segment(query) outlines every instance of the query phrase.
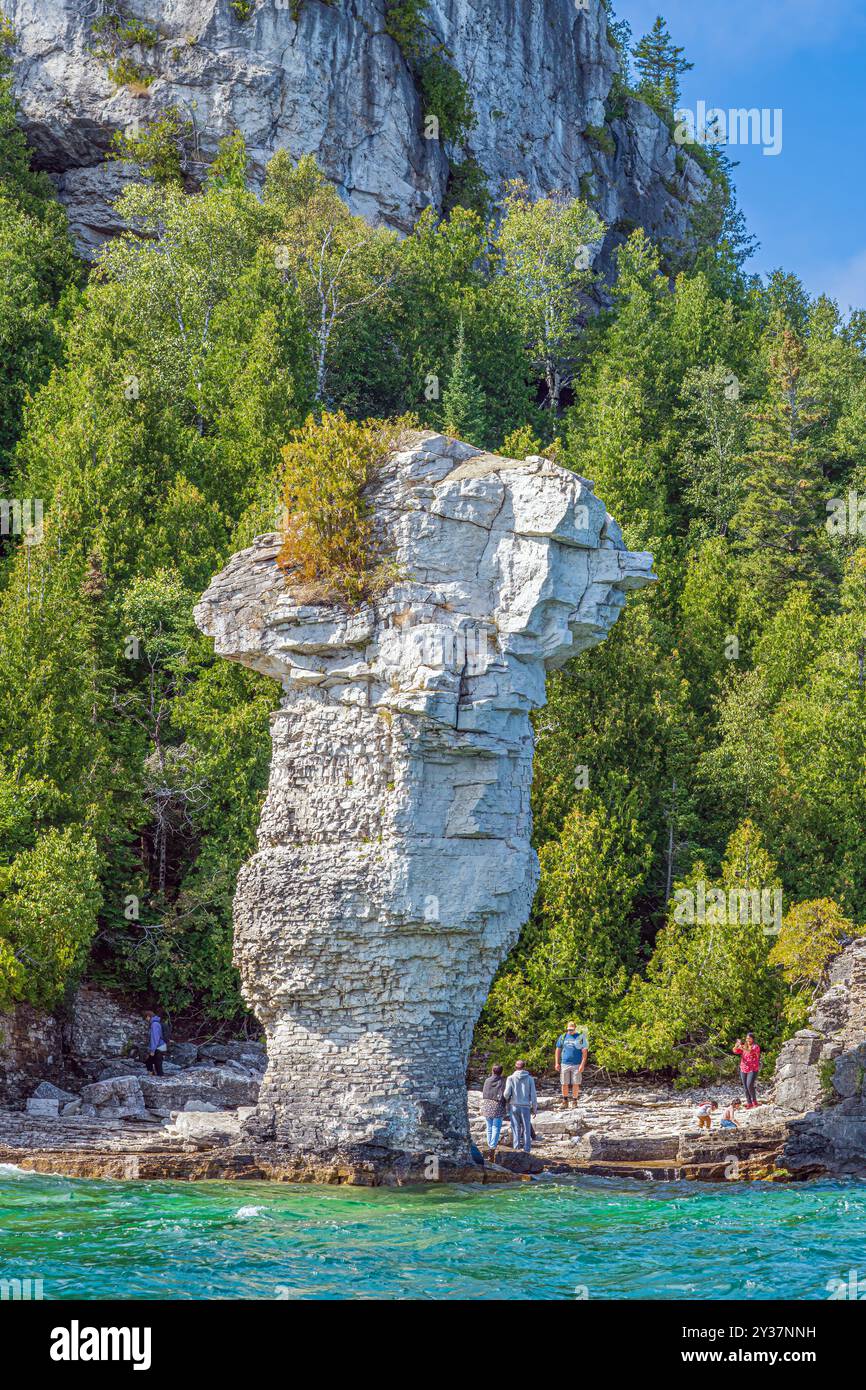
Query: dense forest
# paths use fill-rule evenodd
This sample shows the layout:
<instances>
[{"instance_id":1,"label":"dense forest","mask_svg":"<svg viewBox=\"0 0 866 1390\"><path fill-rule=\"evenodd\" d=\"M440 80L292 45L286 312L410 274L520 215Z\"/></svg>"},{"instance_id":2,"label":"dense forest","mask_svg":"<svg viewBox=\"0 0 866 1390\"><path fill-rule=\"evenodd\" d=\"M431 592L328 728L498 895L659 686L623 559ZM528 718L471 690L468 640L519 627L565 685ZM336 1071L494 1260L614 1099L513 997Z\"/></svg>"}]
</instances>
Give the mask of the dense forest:
<instances>
[{"instance_id":1,"label":"dense forest","mask_svg":"<svg viewBox=\"0 0 866 1390\"><path fill-rule=\"evenodd\" d=\"M315 461L317 433L406 415L512 457L543 451L591 480L633 548L653 551L660 584L633 598L607 641L550 679L548 706L536 717L535 832L543 874L531 921L495 983L475 1037L479 1052L549 1064L551 1043L570 1014L589 1029L594 1058L613 1071L656 1070L694 1081L726 1064L732 1038L751 1028L770 1051L800 1025L829 953L866 920L866 548L866 315L808 295L794 274L747 275L752 244L735 205L730 165L718 145L696 147L710 190L681 246L655 246L638 227L620 240L611 284L601 285L591 252L606 232L588 203L555 195L533 201L518 183L494 207L477 169L444 217L427 211L405 238L352 216L311 160L275 153L260 192L251 189L241 137L227 138L202 187L190 186L178 112L118 141L116 154L141 170L118 204L128 228L86 269L76 258L50 181L34 171L18 124L5 58L0 102L0 494L26 505L5 511L0 566L0 1010L20 1001L56 1008L83 973L155 1000L191 1025L247 1026L231 960L231 902L237 870L252 851L268 768L275 683L219 660L192 624L192 608L214 572L254 535L278 524L284 468ZM636 46L612 19L622 77L671 124L685 59L661 22ZM732 892L782 906L762 918L730 907Z\"/></svg>"}]
</instances>

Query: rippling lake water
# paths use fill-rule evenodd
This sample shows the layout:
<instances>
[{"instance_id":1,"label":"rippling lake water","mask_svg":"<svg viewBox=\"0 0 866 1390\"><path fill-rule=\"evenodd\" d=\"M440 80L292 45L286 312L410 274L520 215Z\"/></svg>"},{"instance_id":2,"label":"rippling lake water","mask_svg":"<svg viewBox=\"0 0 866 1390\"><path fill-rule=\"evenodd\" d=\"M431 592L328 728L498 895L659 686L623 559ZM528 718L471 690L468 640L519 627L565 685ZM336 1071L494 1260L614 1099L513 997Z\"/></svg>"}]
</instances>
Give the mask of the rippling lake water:
<instances>
[{"instance_id":1,"label":"rippling lake water","mask_svg":"<svg viewBox=\"0 0 866 1390\"><path fill-rule=\"evenodd\" d=\"M263 1184L86 1181L36 1175L0 1166L0 1278L42 1279L45 1299L160 1298L185 1299L506 1298L827 1299L832 1282L863 1265L866 1184L829 1181L797 1186L628 1183L605 1179L549 1180L511 1186L359 1189Z\"/></svg>"}]
</instances>

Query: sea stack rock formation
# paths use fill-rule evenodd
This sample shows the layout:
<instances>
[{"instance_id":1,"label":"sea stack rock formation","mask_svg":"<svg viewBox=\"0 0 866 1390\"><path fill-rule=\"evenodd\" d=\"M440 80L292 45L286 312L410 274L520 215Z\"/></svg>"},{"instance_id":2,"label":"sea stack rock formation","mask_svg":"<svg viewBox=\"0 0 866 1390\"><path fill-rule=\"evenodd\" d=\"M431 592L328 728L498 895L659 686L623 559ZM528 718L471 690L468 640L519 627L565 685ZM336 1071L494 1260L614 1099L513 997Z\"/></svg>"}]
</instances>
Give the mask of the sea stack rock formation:
<instances>
[{"instance_id":1,"label":"sea stack rock formation","mask_svg":"<svg viewBox=\"0 0 866 1390\"><path fill-rule=\"evenodd\" d=\"M472 1031L494 975L527 918L539 871L530 840L533 737L529 715L545 702L545 673L605 639L631 591L652 583L651 555L630 552L589 482L543 458L505 459L427 431L412 436L386 460L372 500L398 576L382 596L356 609L302 601L277 565L278 535L261 537L214 579L194 612L200 629L214 638L217 653L281 680L284 696L272 720L273 760L256 853L240 872L235 904L235 953L246 998L267 1031L268 1067L250 1133L319 1162L438 1175L468 1162L469 1142L465 1074Z\"/></svg>"},{"instance_id":2,"label":"sea stack rock formation","mask_svg":"<svg viewBox=\"0 0 866 1390\"><path fill-rule=\"evenodd\" d=\"M809 1027L796 1033L781 1049L775 1075L775 1103L789 1123L789 1136L782 1161L787 1168L803 1177L821 1173L866 1175L866 997L866 937L852 941L829 964L827 990L818 998L810 1014Z\"/></svg>"}]
</instances>

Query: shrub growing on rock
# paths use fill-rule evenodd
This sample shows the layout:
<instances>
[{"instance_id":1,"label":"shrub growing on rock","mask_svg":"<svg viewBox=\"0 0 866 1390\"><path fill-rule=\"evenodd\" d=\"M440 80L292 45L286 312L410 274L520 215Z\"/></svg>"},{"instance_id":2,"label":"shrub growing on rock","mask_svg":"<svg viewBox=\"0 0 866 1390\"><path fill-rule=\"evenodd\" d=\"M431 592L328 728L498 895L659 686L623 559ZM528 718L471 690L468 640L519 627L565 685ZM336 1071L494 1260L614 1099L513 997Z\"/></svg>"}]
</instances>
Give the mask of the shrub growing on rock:
<instances>
[{"instance_id":1,"label":"shrub growing on rock","mask_svg":"<svg viewBox=\"0 0 866 1390\"><path fill-rule=\"evenodd\" d=\"M286 512L279 564L292 579L315 590L316 596L354 603L365 600L393 576L374 529L373 513L367 495L388 452L396 446L412 424L406 416L392 422L350 420L341 410L317 420L311 415L283 449L285 472L283 498Z\"/></svg>"}]
</instances>

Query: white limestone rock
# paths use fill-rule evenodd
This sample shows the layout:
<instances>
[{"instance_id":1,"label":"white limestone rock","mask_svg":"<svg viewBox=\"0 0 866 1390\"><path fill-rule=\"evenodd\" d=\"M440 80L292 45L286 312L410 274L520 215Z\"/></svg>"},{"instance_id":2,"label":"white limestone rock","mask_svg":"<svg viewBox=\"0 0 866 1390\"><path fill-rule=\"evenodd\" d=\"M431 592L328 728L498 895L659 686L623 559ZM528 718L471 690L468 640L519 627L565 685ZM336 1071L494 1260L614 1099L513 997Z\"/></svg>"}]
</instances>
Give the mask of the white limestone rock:
<instances>
[{"instance_id":1,"label":"white limestone rock","mask_svg":"<svg viewBox=\"0 0 866 1390\"><path fill-rule=\"evenodd\" d=\"M31 1115L47 1118L58 1118L60 1101L55 1097L29 1097L26 1102L26 1112Z\"/></svg>"},{"instance_id":2,"label":"white limestone rock","mask_svg":"<svg viewBox=\"0 0 866 1390\"><path fill-rule=\"evenodd\" d=\"M109 1118L128 1119L144 1118L145 1106L141 1083L137 1075L126 1075L96 1082L82 1088L80 1099L84 1113L89 1113L91 1106L95 1114Z\"/></svg>"},{"instance_id":3,"label":"white limestone rock","mask_svg":"<svg viewBox=\"0 0 866 1390\"><path fill-rule=\"evenodd\" d=\"M171 1125L166 1130L167 1138L183 1140L185 1147L204 1149L223 1146L237 1142L241 1136L240 1125L237 1114L231 1111L205 1111L195 1110L176 1114Z\"/></svg>"},{"instance_id":4,"label":"white limestone rock","mask_svg":"<svg viewBox=\"0 0 866 1390\"><path fill-rule=\"evenodd\" d=\"M251 1132L315 1157L344 1156L384 1163L408 1154L458 1164L467 1160L468 1132L465 1071L472 1030L496 969L517 938L531 906L539 868L530 841L531 711L545 702L545 673L604 639L632 589L652 583L651 556L629 552L590 483L545 459L508 460L429 432L414 436L385 463L373 497L376 516L400 577L378 600L356 609L304 602L276 565L279 536L261 537L217 575L195 610L197 625L214 639L217 653L280 679L284 696L272 719L273 761L256 854L241 871L235 902L235 953L246 997L267 1032L268 1066Z\"/></svg>"},{"instance_id":5,"label":"white limestone rock","mask_svg":"<svg viewBox=\"0 0 866 1390\"><path fill-rule=\"evenodd\" d=\"M385 0L301 0L295 20L289 0L254 0L250 18L241 21L228 0L125 0L124 9L159 35L153 47L134 46L127 55L149 78L149 86L113 84L92 27L104 8L100 0L4 0L4 11L15 29L14 83L26 130L40 166L51 172L69 212L77 243L88 254L122 227L110 204L136 170L106 157L114 131L151 120L173 105L193 124L192 175L201 178L221 138L238 128L246 139L254 179L277 149L287 148L294 158L311 152L355 212L406 232L428 204L441 209L451 166L466 154L429 135L421 95L404 56L385 28ZM617 65L601 0L580 7L571 0L428 0L425 17L470 88L477 119L467 141L497 198L510 178L525 178L533 196L559 188L570 194L587 193L611 230L601 260L628 227L641 224L660 242L687 236L691 207L704 196L709 182L687 151L677 149L663 120L641 101L626 97L622 115L610 120L601 144L593 131L602 127Z\"/></svg>"},{"instance_id":6,"label":"white limestone rock","mask_svg":"<svg viewBox=\"0 0 866 1390\"><path fill-rule=\"evenodd\" d=\"M197 1109L209 1104L221 1111L241 1105L254 1105L258 1099L260 1079L258 1074L239 1074L227 1067L211 1066L195 1066L164 1077L150 1076L140 1082L145 1105L152 1109L168 1107L180 1111L191 1105Z\"/></svg>"},{"instance_id":7,"label":"white limestone rock","mask_svg":"<svg viewBox=\"0 0 866 1390\"><path fill-rule=\"evenodd\" d=\"M790 1126L783 1161L788 1168L802 1175L826 1173L866 1176L866 953L866 938L860 937L849 942L828 964L825 992L818 997L810 1011L808 1027L797 1032L780 1050L774 1078L776 1107Z\"/></svg>"}]
</instances>

